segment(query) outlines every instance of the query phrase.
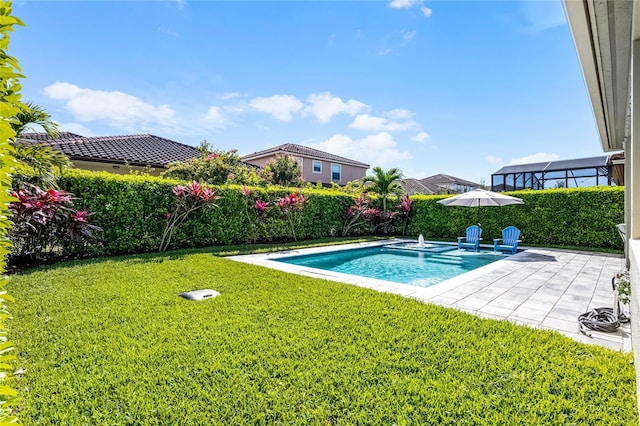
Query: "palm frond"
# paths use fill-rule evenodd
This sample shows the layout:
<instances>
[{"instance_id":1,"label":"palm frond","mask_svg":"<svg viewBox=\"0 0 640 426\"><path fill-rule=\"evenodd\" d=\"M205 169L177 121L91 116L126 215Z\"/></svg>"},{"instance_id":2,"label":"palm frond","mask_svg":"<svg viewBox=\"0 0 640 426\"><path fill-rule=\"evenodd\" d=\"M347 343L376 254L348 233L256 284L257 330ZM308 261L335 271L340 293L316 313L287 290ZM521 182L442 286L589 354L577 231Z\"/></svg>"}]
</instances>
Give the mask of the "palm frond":
<instances>
[{"instance_id":1,"label":"palm frond","mask_svg":"<svg viewBox=\"0 0 640 426\"><path fill-rule=\"evenodd\" d=\"M38 126L48 135L53 138L57 138L59 135L59 128L57 123L52 120L51 116L43 107L32 102L25 102L21 110L15 117L15 121L10 124L18 137L30 130L36 130ZM32 128L36 125L36 129Z\"/></svg>"}]
</instances>

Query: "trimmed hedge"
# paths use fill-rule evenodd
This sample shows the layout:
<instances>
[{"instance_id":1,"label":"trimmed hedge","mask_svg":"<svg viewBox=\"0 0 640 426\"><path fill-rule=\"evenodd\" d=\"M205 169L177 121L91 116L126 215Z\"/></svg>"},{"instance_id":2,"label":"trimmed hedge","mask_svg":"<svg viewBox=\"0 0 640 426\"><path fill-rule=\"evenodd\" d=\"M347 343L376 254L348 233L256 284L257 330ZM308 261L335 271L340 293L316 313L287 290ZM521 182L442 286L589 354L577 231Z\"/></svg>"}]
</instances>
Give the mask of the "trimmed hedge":
<instances>
[{"instance_id":1,"label":"trimmed hedge","mask_svg":"<svg viewBox=\"0 0 640 426\"><path fill-rule=\"evenodd\" d=\"M591 188L555 189L539 191L518 191L508 193L524 200L524 205L473 208L444 206L435 202L446 197L440 196L418 196L413 198L412 209L412 218L407 230L408 235L417 235L421 233L427 238L448 238L453 239L464 234L466 227L475 223L482 223L484 243L491 243L493 238L500 238L502 228L512 225L522 230L523 244L546 245L582 246L594 248L608 248L623 249L623 243L616 230L616 224L624 222L624 187L593 187Z\"/></svg>"},{"instance_id":2,"label":"trimmed hedge","mask_svg":"<svg viewBox=\"0 0 640 426\"><path fill-rule=\"evenodd\" d=\"M421 233L427 238L451 239L464 234L466 227L477 222L482 223L484 243L501 236L501 228L511 225L521 228L524 244L578 246L622 249L622 243L615 228L615 224L623 222L624 196L623 188L615 187L590 188L511 192L511 194L524 199L525 205L473 208L444 206L436 202L445 196L413 196L411 217L406 234L416 236ZM91 222L103 228L98 239L87 243L85 250L89 255L105 255L123 253L137 253L157 250L166 221L166 213L173 211L176 200L170 189L180 181L149 176L125 175L74 170L60 179L60 186L78 196L75 207L95 212ZM171 248L237 244L259 241L268 242L292 240L290 225L275 206L278 199L295 190L279 187L251 188L254 192L246 199L237 184L215 187L221 197L217 207L196 212L177 230L172 241ZM353 195L329 190L303 189L308 202L298 218L296 233L298 240L340 235L348 207L353 204ZM269 201L269 208L258 222L255 218L254 200Z\"/></svg>"},{"instance_id":3,"label":"trimmed hedge","mask_svg":"<svg viewBox=\"0 0 640 426\"><path fill-rule=\"evenodd\" d=\"M176 201L171 189L180 181L149 176L127 175L117 175L104 172L93 172L74 170L58 180L60 186L76 195L75 207L96 213L90 221L104 229L98 241L88 243L85 250L91 254L133 253L157 250L166 222L167 213L173 211ZM295 190L281 187L251 188L253 192L247 200L238 185L224 185L216 187L221 198L216 203L218 207L197 211L177 229L172 240L171 247L196 247L212 245L227 245L256 241L279 241L292 239L290 225L275 206L278 199ZM350 195L334 191L305 189L304 193L309 200L300 214L296 234L299 240L340 234L347 210L353 200ZM269 201L269 207L260 221L255 221L254 200Z\"/></svg>"}]
</instances>

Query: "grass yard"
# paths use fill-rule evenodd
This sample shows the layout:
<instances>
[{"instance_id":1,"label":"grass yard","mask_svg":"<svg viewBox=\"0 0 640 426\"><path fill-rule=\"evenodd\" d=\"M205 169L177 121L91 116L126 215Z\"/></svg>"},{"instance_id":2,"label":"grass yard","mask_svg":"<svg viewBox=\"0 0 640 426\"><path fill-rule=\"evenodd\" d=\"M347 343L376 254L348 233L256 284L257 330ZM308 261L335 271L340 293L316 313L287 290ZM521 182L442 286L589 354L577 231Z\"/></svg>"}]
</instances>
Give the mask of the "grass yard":
<instances>
[{"instance_id":1,"label":"grass yard","mask_svg":"<svg viewBox=\"0 0 640 426\"><path fill-rule=\"evenodd\" d=\"M474 425L517 424L638 425L632 355L578 343L553 332L540 331L474 316L392 295L338 283L297 276L235 262L201 251L125 257L62 264L15 276L9 289L17 300L9 326L12 340L19 349L17 367L26 371L14 379L23 399L18 410L23 424L143 424L148 425L253 424L429 424ZM212 287L223 295L199 303L177 297L182 291Z\"/></svg>"}]
</instances>

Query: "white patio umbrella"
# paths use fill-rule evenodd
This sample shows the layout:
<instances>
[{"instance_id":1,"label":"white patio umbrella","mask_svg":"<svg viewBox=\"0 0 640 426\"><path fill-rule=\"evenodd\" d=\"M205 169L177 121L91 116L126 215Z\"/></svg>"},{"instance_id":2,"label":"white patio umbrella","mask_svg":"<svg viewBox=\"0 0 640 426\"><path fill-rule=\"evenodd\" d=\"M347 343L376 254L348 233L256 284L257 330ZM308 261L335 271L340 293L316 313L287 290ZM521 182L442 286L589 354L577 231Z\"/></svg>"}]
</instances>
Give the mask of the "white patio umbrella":
<instances>
[{"instance_id":1,"label":"white patio umbrella","mask_svg":"<svg viewBox=\"0 0 640 426\"><path fill-rule=\"evenodd\" d=\"M455 196L437 201L439 203L448 206L478 207L491 206L501 206L519 204L524 204L523 200L519 198L481 189L478 189ZM478 209L476 221L480 222L480 209Z\"/></svg>"},{"instance_id":2,"label":"white patio umbrella","mask_svg":"<svg viewBox=\"0 0 640 426\"><path fill-rule=\"evenodd\" d=\"M487 206L500 206L518 204L524 204L523 200L515 197L481 189L477 189L456 196L437 201L439 203L448 206L480 207Z\"/></svg>"}]
</instances>

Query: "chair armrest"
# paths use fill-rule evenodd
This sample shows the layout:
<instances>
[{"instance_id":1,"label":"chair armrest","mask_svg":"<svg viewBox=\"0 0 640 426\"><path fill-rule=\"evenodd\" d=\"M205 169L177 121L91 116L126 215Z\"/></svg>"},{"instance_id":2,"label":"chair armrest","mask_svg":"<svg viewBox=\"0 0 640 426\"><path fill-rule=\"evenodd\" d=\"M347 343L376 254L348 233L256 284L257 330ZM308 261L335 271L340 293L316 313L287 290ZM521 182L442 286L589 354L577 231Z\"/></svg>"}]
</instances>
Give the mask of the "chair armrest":
<instances>
[{"instance_id":1,"label":"chair armrest","mask_svg":"<svg viewBox=\"0 0 640 426\"><path fill-rule=\"evenodd\" d=\"M479 241L482 241L484 239L482 238L478 238Z\"/></svg>"},{"instance_id":2,"label":"chair armrest","mask_svg":"<svg viewBox=\"0 0 640 426\"><path fill-rule=\"evenodd\" d=\"M467 237L457 237L457 239L459 242L466 238Z\"/></svg>"},{"instance_id":3,"label":"chair armrest","mask_svg":"<svg viewBox=\"0 0 640 426\"><path fill-rule=\"evenodd\" d=\"M502 240L502 238L495 238L497 239L493 239L494 243Z\"/></svg>"}]
</instances>

